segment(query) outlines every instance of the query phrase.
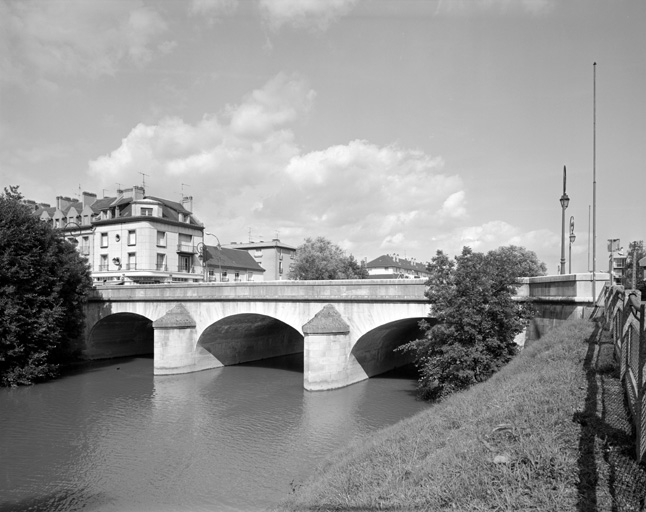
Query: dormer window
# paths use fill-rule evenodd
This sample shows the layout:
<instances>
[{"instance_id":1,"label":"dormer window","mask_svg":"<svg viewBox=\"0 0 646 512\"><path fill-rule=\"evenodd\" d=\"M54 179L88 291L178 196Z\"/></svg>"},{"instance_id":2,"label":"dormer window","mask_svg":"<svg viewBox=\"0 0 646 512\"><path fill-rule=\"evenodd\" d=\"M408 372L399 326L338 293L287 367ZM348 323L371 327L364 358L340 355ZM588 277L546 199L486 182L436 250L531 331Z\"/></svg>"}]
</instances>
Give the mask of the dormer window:
<instances>
[{"instance_id":1,"label":"dormer window","mask_svg":"<svg viewBox=\"0 0 646 512\"><path fill-rule=\"evenodd\" d=\"M153 216L153 209L148 207L142 207L141 210L141 215L144 216Z\"/></svg>"}]
</instances>

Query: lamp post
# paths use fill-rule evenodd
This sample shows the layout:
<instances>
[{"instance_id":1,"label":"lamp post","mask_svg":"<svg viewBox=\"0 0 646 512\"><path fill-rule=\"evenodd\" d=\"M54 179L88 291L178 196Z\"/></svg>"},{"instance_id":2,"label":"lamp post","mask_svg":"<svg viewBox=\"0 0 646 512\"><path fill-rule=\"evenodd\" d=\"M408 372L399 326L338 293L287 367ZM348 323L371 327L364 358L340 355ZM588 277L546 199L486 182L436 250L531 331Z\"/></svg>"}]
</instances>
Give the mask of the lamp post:
<instances>
[{"instance_id":1,"label":"lamp post","mask_svg":"<svg viewBox=\"0 0 646 512\"><path fill-rule=\"evenodd\" d=\"M219 239L215 234L208 232L203 233L206 235L213 236L217 241L217 245L216 247L218 251L221 251L222 249ZM219 253L218 258L219 271L220 277L220 281L222 281L222 273L221 260L221 256ZM204 263L206 267L206 260Z\"/></svg>"},{"instance_id":2,"label":"lamp post","mask_svg":"<svg viewBox=\"0 0 646 512\"><path fill-rule=\"evenodd\" d=\"M571 249L572 245L575 242L576 236L574 233L574 216L571 216L570 220L569 249L569 272L567 273L571 274L572 272Z\"/></svg>"},{"instance_id":3,"label":"lamp post","mask_svg":"<svg viewBox=\"0 0 646 512\"><path fill-rule=\"evenodd\" d=\"M569 204L569 198L566 192L566 166L564 166L563 171L563 193L560 199L560 203L562 208L562 221L561 244L560 274L565 274L565 211Z\"/></svg>"}]
</instances>

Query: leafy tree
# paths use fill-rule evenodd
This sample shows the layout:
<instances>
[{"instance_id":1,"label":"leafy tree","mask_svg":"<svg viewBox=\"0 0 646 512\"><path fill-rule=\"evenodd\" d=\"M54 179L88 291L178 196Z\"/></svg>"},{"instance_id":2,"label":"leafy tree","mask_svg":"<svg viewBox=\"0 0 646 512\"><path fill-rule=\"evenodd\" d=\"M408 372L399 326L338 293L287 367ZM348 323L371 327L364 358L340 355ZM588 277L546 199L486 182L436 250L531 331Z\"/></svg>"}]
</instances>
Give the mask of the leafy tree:
<instances>
[{"instance_id":1,"label":"leafy tree","mask_svg":"<svg viewBox=\"0 0 646 512\"><path fill-rule=\"evenodd\" d=\"M514 247L500 248L486 254L473 252L468 246L453 260L439 250L428 266L430 273L426 295L431 305L430 320L421 323L426 336L410 342L397 349L413 353L419 372L418 392L423 399L437 400L453 392L485 380L513 357L517 350L514 339L525 327L531 315L531 307L513 300L516 288L517 278L533 270L539 271L544 267L530 250ZM524 255L530 256L528 265L520 257Z\"/></svg>"},{"instance_id":2,"label":"leafy tree","mask_svg":"<svg viewBox=\"0 0 646 512\"><path fill-rule=\"evenodd\" d=\"M632 288L633 268L633 260L636 264L635 287L642 291L642 296L646 291L646 283L643 282L645 278L643 268L639 268L639 261L646 256L646 251L644 248L644 241L638 241L630 242L628 250L626 254L627 258L626 259L624 281L625 288Z\"/></svg>"},{"instance_id":3,"label":"leafy tree","mask_svg":"<svg viewBox=\"0 0 646 512\"><path fill-rule=\"evenodd\" d=\"M539 260L535 252L520 246L510 245L501 247L490 252L497 255L504 260L506 264L510 267L510 272L519 277L530 277L546 275L547 271L547 267L545 263Z\"/></svg>"},{"instance_id":4,"label":"leafy tree","mask_svg":"<svg viewBox=\"0 0 646 512\"><path fill-rule=\"evenodd\" d=\"M365 264L359 262L351 255L347 256L341 248L324 237L318 237L314 239L308 237L297 249L295 258L289 273L289 279L306 280L321 280L354 279L366 278L368 274Z\"/></svg>"},{"instance_id":5,"label":"leafy tree","mask_svg":"<svg viewBox=\"0 0 646 512\"><path fill-rule=\"evenodd\" d=\"M83 324L83 304L91 283L89 268L85 260L81 258L75 248L60 235L59 231L35 217L27 206L22 203L18 187L9 187L0 198L0 386L27 384L54 376L61 361L68 355L69 341L80 334Z\"/></svg>"}]
</instances>

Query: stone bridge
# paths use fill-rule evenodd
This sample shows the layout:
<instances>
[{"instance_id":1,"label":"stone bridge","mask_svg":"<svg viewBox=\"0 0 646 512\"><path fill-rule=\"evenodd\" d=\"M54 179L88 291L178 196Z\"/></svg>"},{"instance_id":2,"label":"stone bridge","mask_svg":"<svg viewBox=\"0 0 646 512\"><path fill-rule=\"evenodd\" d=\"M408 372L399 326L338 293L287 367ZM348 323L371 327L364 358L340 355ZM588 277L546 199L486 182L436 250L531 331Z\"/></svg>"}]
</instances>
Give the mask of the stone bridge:
<instances>
[{"instance_id":1,"label":"stone bridge","mask_svg":"<svg viewBox=\"0 0 646 512\"><path fill-rule=\"evenodd\" d=\"M117 286L100 286L94 290L87 304L85 337L82 351L87 358L94 359L154 353L154 375L186 373L295 353L304 353L304 387L309 390L333 389L351 384L408 363L407 356L392 350L398 346L421 336L418 324L420 320L429 318L429 304L424 296L425 284L419 280L349 280L345 281L295 281ZM540 313L527 330L528 339L537 338L566 318L587 316L593 303L590 274L523 278L516 300L535 300ZM605 280L597 274L597 289L599 293Z\"/></svg>"},{"instance_id":2,"label":"stone bridge","mask_svg":"<svg viewBox=\"0 0 646 512\"><path fill-rule=\"evenodd\" d=\"M422 280L351 280L347 281L294 281L123 286L100 286L94 290L87 307L84 355L92 359L154 353L154 375L185 373L295 353L304 353L304 387L310 390L333 389L354 383L407 363L407 356L392 351L396 347L419 336L419 321L428 317L429 305L424 296L425 286Z\"/></svg>"}]
</instances>

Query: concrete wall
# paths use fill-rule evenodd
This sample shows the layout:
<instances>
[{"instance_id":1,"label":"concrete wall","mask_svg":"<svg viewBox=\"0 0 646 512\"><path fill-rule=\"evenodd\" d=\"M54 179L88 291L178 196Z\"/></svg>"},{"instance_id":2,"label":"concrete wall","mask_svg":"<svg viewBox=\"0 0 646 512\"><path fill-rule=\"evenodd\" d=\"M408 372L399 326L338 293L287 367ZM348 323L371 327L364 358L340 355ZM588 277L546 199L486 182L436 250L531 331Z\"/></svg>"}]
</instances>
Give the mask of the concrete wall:
<instances>
[{"instance_id":1,"label":"concrete wall","mask_svg":"<svg viewBox=\"0 0 646 512\"><path fill-rule=\"evenodd\" d=\"M567 320L577 318L589 318L594 311L593 284L593 273L581 273L579 274L572 274L523 278L517 292L517 300L531 300L538 313L531 322L526 331L526 340L530 341L538 339L549 331ZM596 273L594 277L596 300L600 297L604 286L608 281L608 273Z\"/></svg>"}]
</instances>

